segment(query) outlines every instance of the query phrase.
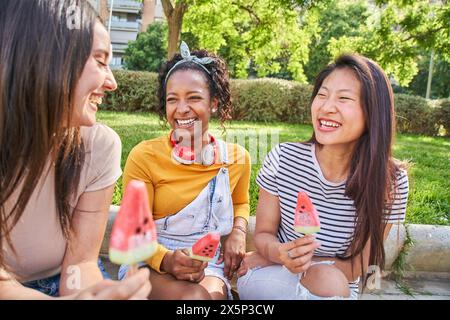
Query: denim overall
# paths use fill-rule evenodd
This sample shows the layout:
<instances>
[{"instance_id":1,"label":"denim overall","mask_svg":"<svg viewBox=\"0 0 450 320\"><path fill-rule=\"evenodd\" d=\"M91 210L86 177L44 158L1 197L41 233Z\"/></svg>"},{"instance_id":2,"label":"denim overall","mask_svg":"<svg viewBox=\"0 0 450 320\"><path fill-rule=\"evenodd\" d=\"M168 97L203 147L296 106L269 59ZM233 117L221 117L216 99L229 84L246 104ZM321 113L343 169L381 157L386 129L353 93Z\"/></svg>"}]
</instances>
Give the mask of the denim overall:
<instances>
[{"instance_id":1,"label":"denim overall","mask_svg":"<svg viewBox=\"0 0 450 320\"><path fill-rule=\"evenodd\" d=\"M232 231L234 213L230 187L228 165L228 156L226 142L217 139L222 166L217 174L192 202L175 214L156 220L155 223L157 230L158 242L170 250L175 250L185 248L190 248L198 240L210 232L216 232L222 236L227 235ZM205 276L214 276L223 280L227 287L228 294L228 298L231 299L231 287L229 282L224 275L224 263L216 264L220 254L221 245L219 244L216 254L210 262L205 270ZM122 278L126 272L125 268L120 267L119 278Z\"/></svg>"},{"instance_id":2,"label":"denim overall","mask_svg":"<svg viewBox=\"0 0 450 320\"><path fill-rule=\"evenodd\" d=\"M208 184L192 202L175 214L156 220L155 221L158 237L158 242L171 250L191 247L197 240L201 238L209 232L216 232L223 236L231 233L233 222L233 205L230 190L228 167L228 159L227 150L225 142L218 140L219 149L221 154L220 157L222 165L218 173ZM219 250L217 250L216 257L212 261L216 261L219 254Z\"/></svg>"}]
</instances>

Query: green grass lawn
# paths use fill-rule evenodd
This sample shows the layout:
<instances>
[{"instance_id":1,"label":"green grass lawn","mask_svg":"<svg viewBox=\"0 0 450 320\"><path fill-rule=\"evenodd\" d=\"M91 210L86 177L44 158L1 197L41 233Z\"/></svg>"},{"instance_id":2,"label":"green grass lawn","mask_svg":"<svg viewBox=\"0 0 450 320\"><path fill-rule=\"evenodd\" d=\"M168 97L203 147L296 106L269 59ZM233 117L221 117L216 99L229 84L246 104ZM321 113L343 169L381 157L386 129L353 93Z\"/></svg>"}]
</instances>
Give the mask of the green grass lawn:
<instances>
[{"instance_id":1,"label":"green grass lawn","mask_svg":"<svg viewBox=\"0 0 450 320\"><path fill-rule=\"evenodd\" d=\"M398 159L410 162L409 176L410 186L406 219L408 223L429 224L450 225L450 139L441 137L429 137L413 135L398 135L394 149L394 156ZM252 153L252 170L250 190L251 202L251 214L254 214L258 197L258 188L255 182L256 176L266 152L270 150L271 140L269 133L278 133L279 142L304 140L310 137L312 130L310 125L296 125L281 123L272 123L268 124L247 122L233 122L226 125L226 135L238 136L242 133L264 136L269 136L267 147ZM147 140L167 133L169 129L162 126L159 118L155 115L147 113L130 113L102 111L98 113L98 121L107 125L114 129L121 138L123 147L122 154L122 169L131 149L142 140ZM114 204L120 204L122 182L120 178L116 188L113 199ZM217 122L212 122L211 127L212 133L218 137L223 133ZM235 140L243 145L248 149L253 148L248 140L244 141Z\"/></svg>"}]
</instances>

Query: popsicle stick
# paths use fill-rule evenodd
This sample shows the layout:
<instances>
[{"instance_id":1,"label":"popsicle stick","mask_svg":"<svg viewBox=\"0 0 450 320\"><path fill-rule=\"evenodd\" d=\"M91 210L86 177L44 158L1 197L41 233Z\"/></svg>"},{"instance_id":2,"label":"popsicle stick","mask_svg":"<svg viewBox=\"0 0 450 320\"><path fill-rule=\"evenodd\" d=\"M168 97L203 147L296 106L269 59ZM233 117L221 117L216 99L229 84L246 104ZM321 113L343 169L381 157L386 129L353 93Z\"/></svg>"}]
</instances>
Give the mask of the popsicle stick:
<instances>
[{"instance_id":1,"label":"popsicle stick","mask_svg":"<svg viewBox=\"0 0 450 320\"><path fill-rule=\"evenodd\" d=\"M139 269L138 270L138 266L137 264L134 264L130 265L130 266L127 273L128 273L128 276L131 276L137 273Z\"/></svg>"}]
</instances>

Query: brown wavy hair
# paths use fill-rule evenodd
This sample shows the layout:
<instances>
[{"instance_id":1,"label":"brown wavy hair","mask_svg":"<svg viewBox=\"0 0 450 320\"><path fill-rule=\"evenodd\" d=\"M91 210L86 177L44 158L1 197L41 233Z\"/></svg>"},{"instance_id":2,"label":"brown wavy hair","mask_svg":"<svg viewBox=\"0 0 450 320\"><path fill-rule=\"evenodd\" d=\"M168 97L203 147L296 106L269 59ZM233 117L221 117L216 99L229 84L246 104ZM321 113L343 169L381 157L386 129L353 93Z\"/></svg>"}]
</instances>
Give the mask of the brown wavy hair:
<instances>
[{"instance_id":1,"label":"brown wavy hair","mask_svg":"<svg viewBox=\"0 0 450 320\"><path fill-rule=\"evenodd\" d=\"M370 239L370 246L369 265L377 265L383 268L385 263L384 240L384 232L387 224L385 218L391 212L392 198L392 190L396 183L396 174L400 168L392 156L392 145L395 134L395 117L393 92L387 76L378 64L368 58L355 54L346 54L339 57L318 74L315 82L311 99L311 104L321 87L323 82L335 69L350 69L361 83L360 99L361 98L366 130L358 141L350 162L350 172L346 184L346 196L353 200L356 210L355 231L349 253L338 258L346 260L353 259L361 253L362 276L365 276L362 251ZM309 141L320 145L313 135Z\"/></svg>"},{"instance_id":2,"label":"brown wavy hair","mask_svg":"<svg viewBox=\"0 0 450 320\"><path fill-rule=\"evenodd\" d=\"M232 101L231 96L229 72L226 64L224 60L218 56L205 50L197 50L190 53L200 58L209 57L213 59L211 63L203 65L210 73L209 75L204 69L194 62L188 62L182 63L177 66L171 71L171 75L178 70L192 70L202 73L208 84L210 97L218 99L218 108L217 110L222 128L224 128L224 121L231 119ZM159 105L158 112L162 120L166 119L165 106L166 108L166 86L165 79L167 74L178 61L182 60L181 54L177 53L169 60L164 63L160 70L158 79L159 83L158 92Z\"/></svg>"},{"instance_id":3,"label":"brown wavy hair","mask_svg":"<svg viewBox=\"0 0 450 320\"><path fill-rule=\"evenodd\" d=\"M0 177L0 249L7 243L14 252L14 248L9 234L22 215L32 194L41 180L47 175L53 163L55 170L55 189L56 205L63 234L69 239L71 228L71 213L70 200L79 183L80 173L84 160L84 149L79 128L66 125L71 123L74 91L85 64L90 55L93 43L93 31L97 16L95 12L86 1L52 0L1 0L0 8ZM0 267L6 269L4 251L0 250Z\"/></svg>"}]
</instances>

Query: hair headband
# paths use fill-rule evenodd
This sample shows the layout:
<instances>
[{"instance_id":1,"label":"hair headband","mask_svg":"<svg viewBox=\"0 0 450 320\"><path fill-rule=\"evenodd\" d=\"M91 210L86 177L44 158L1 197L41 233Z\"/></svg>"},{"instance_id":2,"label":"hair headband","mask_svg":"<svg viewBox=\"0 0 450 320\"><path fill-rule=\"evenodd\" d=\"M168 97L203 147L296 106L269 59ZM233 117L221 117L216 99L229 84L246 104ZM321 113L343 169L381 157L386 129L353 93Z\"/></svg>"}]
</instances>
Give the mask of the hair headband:
<instances>
[{"instance_id":1,"label":"hair headband","mask_svg":"<svg viewBox=\"0 0 450 320\"><path fill-rule=\"evenodd\" d=\"M180 53L182 57L182 60L178 61L168 72L165 78L165 84L167 84L167 80L174 68L181 64L188 62L192 62L198 65L202 68L209 74L211 74L210 72L204 65L211 63L214 60L210 57L206 57L200 58L194 55L191 55L189 49L187 45L184 41L182 41L180 47Z\"/></svg>"}]
</instances>

